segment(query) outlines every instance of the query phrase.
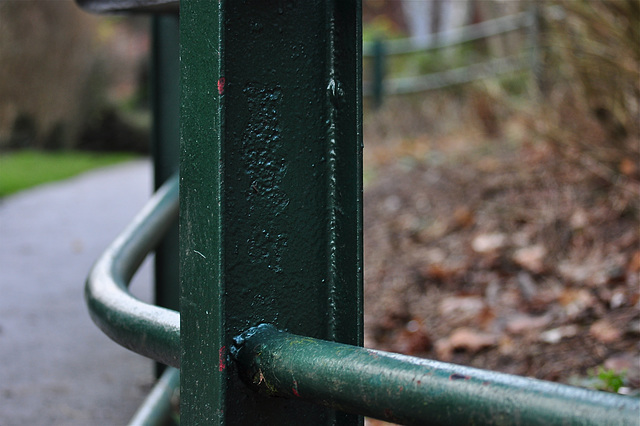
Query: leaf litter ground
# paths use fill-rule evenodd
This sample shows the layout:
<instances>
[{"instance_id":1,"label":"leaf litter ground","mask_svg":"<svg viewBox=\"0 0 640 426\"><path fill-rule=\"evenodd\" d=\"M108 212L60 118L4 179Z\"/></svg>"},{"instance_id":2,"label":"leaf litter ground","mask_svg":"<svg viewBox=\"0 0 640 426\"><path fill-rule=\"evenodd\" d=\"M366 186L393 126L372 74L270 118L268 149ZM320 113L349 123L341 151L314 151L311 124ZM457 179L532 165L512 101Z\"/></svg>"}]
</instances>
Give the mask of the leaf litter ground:
<instances>
[{"instance_id":1,"label":"leaf litter ground","mask_svg":"<svg viewBox=\"0 0 640 426\"><path fill-rule=\"evenodd\" d=\"M365 148L365 165L371 177L364 190L365 302L365 346L552 381L583 385L591 384L596 366L619 372L624 378L624 391L634 393L640 386L640 247L637 181L618 188L561 159L554 150L543 144L534 145L476 147L460 151L438 149L418 141L388 146L377 144Z\"/></svg>"}]
</instances>

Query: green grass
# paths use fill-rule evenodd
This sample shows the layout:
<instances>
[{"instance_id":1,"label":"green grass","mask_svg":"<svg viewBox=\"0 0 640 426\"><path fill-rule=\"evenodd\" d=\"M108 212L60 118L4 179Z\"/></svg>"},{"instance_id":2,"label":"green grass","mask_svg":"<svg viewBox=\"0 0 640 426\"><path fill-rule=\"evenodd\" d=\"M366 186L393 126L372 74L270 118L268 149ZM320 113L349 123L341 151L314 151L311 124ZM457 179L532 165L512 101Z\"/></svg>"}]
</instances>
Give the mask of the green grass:
<instances>
[{"instance_id":1,"label":"green grass","mask_svg":"<svg viewBox=\"0 0 640 426\"><path fill-rule=\"evenodd\" d=\"M0 153L0 198L19 191L44 183L60 180L71 177L92 169L121 162L135 158L135 154L123 153L93 153L73 151L45 152L27 150L8 153Z\"/></svg>"}]
</instances>

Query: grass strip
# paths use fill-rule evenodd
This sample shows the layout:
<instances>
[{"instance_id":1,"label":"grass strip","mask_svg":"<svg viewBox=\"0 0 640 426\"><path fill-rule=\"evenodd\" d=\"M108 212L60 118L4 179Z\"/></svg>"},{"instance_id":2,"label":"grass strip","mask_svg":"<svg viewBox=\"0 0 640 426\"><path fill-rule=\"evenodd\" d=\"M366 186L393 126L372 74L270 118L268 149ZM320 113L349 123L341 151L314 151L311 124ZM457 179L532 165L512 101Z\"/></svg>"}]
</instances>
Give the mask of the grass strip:
<instances>
[{"instance_id":1,"label":"grass strip","mask_svg":"<svg viewBox=\"0 0 640 426\"><path fill-rule=\"evenodd\" d=\"M65 151L47 152L31 150L25 150L6 153L0 153L0 198L41 184L69 178L89 170L130 160L137 156L130 153L102 153L71 151Z\"/></svg>"}]
</instances>

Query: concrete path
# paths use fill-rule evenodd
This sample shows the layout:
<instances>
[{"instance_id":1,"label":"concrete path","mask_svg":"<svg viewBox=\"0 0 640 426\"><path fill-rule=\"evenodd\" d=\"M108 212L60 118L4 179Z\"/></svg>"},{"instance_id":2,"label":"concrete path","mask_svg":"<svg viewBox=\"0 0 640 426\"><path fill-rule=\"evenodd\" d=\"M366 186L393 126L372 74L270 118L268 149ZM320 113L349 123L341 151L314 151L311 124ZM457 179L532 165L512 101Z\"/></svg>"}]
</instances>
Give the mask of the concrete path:
<instances>
[{"instance_id":1,"label":"concrete path","mask_svg":"<svg viewBox=\"0 0 640 426\"><path fill-rule=\"evenodd\" d=\"M125 425L149 391L153 381L152 362L122 348L102 334L90 319L83 298L84 280L91 265L148 199L151 192L151 167L148 161L142 160L94 171L66 181L43 186L0 200L0 426L77 425ZM133 293L146 301L150 298L150 268L148 260L132 285Z\"/></svg>"}]
</instances>

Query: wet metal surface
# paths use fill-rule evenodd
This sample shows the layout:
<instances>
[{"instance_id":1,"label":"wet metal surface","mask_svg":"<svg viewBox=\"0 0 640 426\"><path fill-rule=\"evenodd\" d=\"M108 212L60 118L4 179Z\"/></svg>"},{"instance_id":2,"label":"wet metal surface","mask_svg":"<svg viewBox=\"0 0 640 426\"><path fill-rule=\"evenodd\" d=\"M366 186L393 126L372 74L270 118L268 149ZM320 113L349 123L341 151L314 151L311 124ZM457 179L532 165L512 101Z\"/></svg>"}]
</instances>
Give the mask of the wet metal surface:
<instances>
[{"instance_id":1,"label":"wet metal surface","mask_svg":"<svg viewBox=\"0 0 640 426\"><path fill-rule=\"evenodd\" d=\"M264 395L309 401L344 410L402 424L455 425L471 424L486 425L637 425L640 418L640 400L634 398L434 361L351 346L299 336L279 331L273 326L264 324L250 329L236 338L232 351L245 382Z\"/></svg>"},{"instance_id":2,"label":"wet metal surface","mask_svg":"<svg viewBox=\"0 0 640 426\"><path fill-rule=\"evenodd\" d=\"M227 2L182 2L180 14L182 77L181 144L181 247L182 419L189 424L300 424L308 420L316 424L357 424L360 420L325 408L283 400L273 401L251 391L237 378L234 364L228 361L233 335L266 321L297 332L356 345L361 342L361 239L360 22L358 1L274 1L250 0Z\"/></svg>"}]
</instances>

